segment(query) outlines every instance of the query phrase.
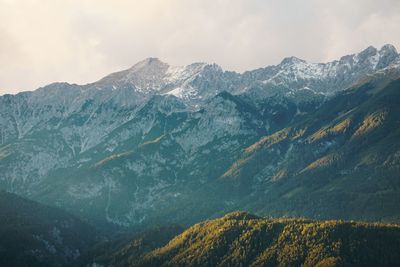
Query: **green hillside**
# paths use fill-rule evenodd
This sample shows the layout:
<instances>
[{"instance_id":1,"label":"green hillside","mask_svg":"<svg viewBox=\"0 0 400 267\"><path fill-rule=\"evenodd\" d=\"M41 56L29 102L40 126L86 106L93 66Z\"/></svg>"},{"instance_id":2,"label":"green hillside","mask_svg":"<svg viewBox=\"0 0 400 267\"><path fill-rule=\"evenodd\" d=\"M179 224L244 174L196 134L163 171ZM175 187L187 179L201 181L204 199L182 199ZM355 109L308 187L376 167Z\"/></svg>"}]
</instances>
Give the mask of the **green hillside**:
<instances>
[{"instance_id":1,"label":"green hillside","mask_svg":"<svg viewBox=\"0 0 400 267\"><path fill-rule=\"evenodd\" d=\"M357 222L331 221L318 221L302 219L266 219L241 212L235 212L218 219L203 222L195 225L173 239L165 246L144 255L137 266L293 266L398 266L400 262L400 226Z\"/></svg>"}]
</instances>

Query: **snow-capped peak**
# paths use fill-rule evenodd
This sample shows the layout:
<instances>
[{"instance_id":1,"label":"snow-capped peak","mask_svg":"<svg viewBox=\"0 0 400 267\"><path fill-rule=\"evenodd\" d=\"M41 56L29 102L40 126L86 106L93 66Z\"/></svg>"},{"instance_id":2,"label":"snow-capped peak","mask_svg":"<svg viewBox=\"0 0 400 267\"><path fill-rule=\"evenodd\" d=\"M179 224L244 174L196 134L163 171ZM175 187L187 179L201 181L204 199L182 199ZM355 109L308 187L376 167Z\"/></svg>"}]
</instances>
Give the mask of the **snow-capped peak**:
<instances>
[{"instance_id":1,"label":"snow-capped peak","mask_svg":"<svg viewBox=\"0 0 400 267\"><path fill-rule=\"evenodd\" d=\"M398 54L397 49L391 44L386 44L383 46L382 47L380 51L381 54L386 53L394 54Z\"/></svg>"},{"instance_id":2,"label":"snow-capped peak","mask_svg":"<svg viewBox=\"0 0 400 267\"><path fill-rule=\"evenodd\" d=\"M149 57L137 63L127 70L129 73L146 72L151 72L158 71L161 69L168 68L169 66L168 64L161 61L160 59L152 57Z\"/></svg>"},{"instance_id":3,"label":"snow-capped peak","mask_svg":"<svg viewBox=\"0 0 400 267\"><path fill-rule=\"evenodd\" d=\"M182 98L197 95L196 91L190 84L194 79L204 71L210 69L206 66L210 66L217 71L215 64L211 65L205 63L195 63L184 66L172 66L163 62L157 58L147 58L137 63L130 68L126 70L114 73L91 85L97 88L104 89L112 88L113 89L125 86L130 86L137 92L148 94L170 94ZM218 66L219 70L223 70Z\"/></svg>"},{"instance_id":4,"label":"snow-capped peak","mask_svg":"<svg viewBox=\"0 0 400 267\"><path fill-rule=\"evenodd\" d=\"M373 69L379 69L383 67L385 67L389 65L399 57L399 53L398 55L396 48L393 45L389 44L385 44L379 51L376 47L371 46L357 54L353 55L353 59L355 63L367 64L368 65L372 66Z\"/></svg>"},{"instance_id":5,"label":"snow-capped peak","mask_svg":"<svg viewBox=\"0 0 400 267\"><path fill-rule=\"evenodd\" d=\"M207 64L205 63L195 63L185 66L169 66L168 70L166 72L164 79L167 82L171 83L175 83L184 80L186 80L201 72Z\"/></svg>"},{"instance_id":6,"label":"snow-capped peak","mask_svg":"<svg viewBox=\"0 0 400 267\"><path fill-rule=\"evenodd\" d=\"M283 59L279 65L289 65L302 63L306 63L306 61L302 59L292 56L291 57L287 57Z\"/></svg>"}]
</instances>

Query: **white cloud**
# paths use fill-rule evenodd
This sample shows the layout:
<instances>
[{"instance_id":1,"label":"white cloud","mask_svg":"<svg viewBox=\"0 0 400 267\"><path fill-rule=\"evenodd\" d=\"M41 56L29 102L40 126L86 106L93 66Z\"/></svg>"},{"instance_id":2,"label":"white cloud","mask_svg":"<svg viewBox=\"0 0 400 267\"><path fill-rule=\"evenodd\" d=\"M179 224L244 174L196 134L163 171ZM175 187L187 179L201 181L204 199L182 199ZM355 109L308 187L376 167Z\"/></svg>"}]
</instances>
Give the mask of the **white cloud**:
<instances>
[{"instance_id":1,"label":"white cloud","mask_svg":"<svg viewBox=\"0 0 400 267\"><path fill-rule=\"evenodd\" d=\"M345 54L356 52L370 45L380 46L388 42L400 47L400 1L396 0L336 0L200 0L145 0L139 1L117 0L112 1L100 0L0 0L0 94L25 90L31 90L54 81L63 81L83 83L94 81L111 72L126 68L147 57L156 56L172 64L187 64L195 61L216 62L226 69L240 71L278 63L283 57L293 55L312 61L327 61Z\"/></svg>"}]
</instances>

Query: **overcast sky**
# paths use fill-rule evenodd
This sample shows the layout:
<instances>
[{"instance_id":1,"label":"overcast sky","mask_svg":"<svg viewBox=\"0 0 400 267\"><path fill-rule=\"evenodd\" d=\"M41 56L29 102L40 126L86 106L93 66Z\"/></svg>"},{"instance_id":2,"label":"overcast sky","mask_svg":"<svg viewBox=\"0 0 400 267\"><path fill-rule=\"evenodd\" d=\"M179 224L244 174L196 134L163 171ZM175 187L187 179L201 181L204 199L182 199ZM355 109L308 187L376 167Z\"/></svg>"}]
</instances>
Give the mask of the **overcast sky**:
<instances>
[{"instance_id":1,"label":"overcast sky","mask_svg":"<svg viewBox=\"0 0 400 267\"><path fill-rule=\"evenodd\" d=\"M380 48L383 44L390 43L400 48L400 0L216 0L23 0L0 0L0 94L31 90L55 81L64 81L81 84L95 81L109 73L124 69L147 57L157 57L173 65L183 65L198 61L216 63L228 70L242 71L278 63L286 56L296 56L312 62L323 62L338 58L343 55L360 51L370 45Z\"/></svg>"}]
</instances>

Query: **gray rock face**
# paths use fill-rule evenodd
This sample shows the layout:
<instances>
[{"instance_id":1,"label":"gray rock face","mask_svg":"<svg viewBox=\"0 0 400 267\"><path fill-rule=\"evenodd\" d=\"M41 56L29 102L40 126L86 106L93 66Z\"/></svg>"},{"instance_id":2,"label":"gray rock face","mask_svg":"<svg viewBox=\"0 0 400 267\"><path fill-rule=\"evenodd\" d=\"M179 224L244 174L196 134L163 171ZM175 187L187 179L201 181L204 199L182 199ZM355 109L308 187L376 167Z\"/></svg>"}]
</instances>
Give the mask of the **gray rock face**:
<instances>
[{"instance_id":1,"label":"gray rock face","mask_svg":"<svg viewBox=\"0 0 400 267\"><path fill-rule=\"evenodd\" d=\"M35 91L0 97L0 187L36 200L62 207L82 216L99 221L106 221L125 226L143 224L151 221L179 219L179 212L171 210L171 206L181 207L183 202L190 203L204 195L202 188L222 175L237 158L241 151L264 135L272 133L317 108L327 98L376 73L399 68L400 58L393 46L387 45L378 50L371 47L357 54L343 57L339 60L327 63L310 63L293 57L285 59L278 65L241 73L224 71L215 64L196 63L181 67L174 67L154 58L148 58L127 70L111 74L97 82L85 85L58 83L48 85ZM212 210L224 209L230 204L214 201ZM208 216L210 211L205 209L195 216Z\"/></svg>"}]
</instances>

